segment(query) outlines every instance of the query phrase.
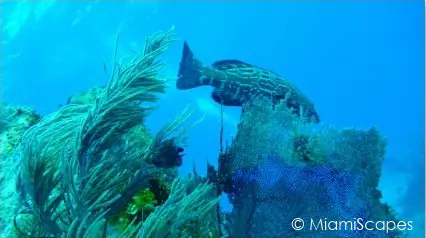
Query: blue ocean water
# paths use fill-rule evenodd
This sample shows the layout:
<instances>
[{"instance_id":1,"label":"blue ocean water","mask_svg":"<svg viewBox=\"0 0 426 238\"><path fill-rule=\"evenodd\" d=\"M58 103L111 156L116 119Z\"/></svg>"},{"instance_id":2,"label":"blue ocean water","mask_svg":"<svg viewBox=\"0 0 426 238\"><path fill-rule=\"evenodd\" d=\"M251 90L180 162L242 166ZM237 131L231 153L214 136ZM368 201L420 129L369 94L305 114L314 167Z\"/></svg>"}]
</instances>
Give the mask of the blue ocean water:
<instances>
[{"instance_id":1,"label":"blue ocean water","mask_svg":"<svg viewBox=\"0 0 426 238\"><path fill-rule=\"evenodd\" d=\"M1 96L3 101L33 106L44 115L56 110L59 104L64 104L69 96L96 85L106 83L111 66L116 32L120 30L120 51L137 50L143 47L145 36L174 26L179 39L166 54L167 63L164 74L173 79L177 75L183 39L188 41L197 57L206 64L222 59L238 59L273 70L295 84L314 102L323 122L341 127L368 128L375 125L388 139L389 143L380 186L384 196L383 200L391 204L404 220L415 220L414 229L422 235L424 231L424 196L425 192L424 135L424 64L424 1L386 2L295 2L209 2L129 1L125 2L77 1L7 1L1 3L2 30L1 67ZM159 109L149 117L148 125L154 132L190 103L197 108L200 116L206 113L206 119L188 134L188 145L182 173L191 172L193 160L200 174L205 173L207 161L215 165L219 148L219 123L220 107L210 99L211 88L204 87L186 91L177 91L172 83L168 91L162 98ZM225 107L225 137L230 140L235 133L240 109Z\"/></svg>"}]
</instances>

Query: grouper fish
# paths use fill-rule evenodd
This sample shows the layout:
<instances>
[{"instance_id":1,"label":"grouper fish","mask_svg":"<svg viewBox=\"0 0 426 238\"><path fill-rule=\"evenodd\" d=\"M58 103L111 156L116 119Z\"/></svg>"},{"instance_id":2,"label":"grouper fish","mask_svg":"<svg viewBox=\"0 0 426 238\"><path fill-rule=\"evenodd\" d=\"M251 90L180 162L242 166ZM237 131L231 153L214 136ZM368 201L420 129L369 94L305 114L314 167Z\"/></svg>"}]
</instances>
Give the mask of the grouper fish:
<instances>
[{"instance_id":1,"label":"grouper fish","mask_svg":"<svg viewBox=\"0 0 426 238\"><path fill-rule=\"evenodd\" d=\"M258 97L263 97L271 100L274 105L284 99L288 108L292 109L293 113L312 123L320 123L320 118L314 107L313 103L298 89L288 81L272 71L235 59L217 61L210 67L204 65L195 57L186 41L184 43L181 61L176 84L177 89L186 90L207 85L215 87L211 95L214 101L225 106L240 106Z\"/></svg>"}]
</instances>

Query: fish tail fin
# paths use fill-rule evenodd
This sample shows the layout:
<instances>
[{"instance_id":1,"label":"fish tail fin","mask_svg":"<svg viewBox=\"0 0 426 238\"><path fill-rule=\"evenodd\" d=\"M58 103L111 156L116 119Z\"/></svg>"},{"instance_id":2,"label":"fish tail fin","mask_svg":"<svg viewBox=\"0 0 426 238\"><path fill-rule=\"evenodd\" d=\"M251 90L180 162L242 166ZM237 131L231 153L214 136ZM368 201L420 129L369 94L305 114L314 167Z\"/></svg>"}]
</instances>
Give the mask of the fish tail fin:
<instances>
[{"instance_id":1,"label":"fish tail fin","mask_svg":"<svg viewBox=\"0 0 426 238\"><path fill-rule=\"evenodd\" d=\"M202 72L202 65L200 61L196 59L188 45L186 41L184 43L181 61L176 84L176 87L181 90L195 88L203 85L202 80L203 73Z\"/></svg>"}]
</instances>

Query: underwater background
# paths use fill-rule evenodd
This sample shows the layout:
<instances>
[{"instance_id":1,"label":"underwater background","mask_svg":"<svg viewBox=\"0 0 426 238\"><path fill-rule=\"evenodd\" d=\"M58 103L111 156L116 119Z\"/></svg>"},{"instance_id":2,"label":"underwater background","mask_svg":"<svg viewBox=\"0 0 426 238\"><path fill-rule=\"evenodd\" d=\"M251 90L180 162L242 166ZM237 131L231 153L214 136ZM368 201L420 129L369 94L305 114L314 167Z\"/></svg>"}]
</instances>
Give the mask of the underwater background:
<instances>
[{"instance_id":1,"label":"underwater background","mask_svg":"<svg viewBox=\"0 0 426 238\"><path fill-rule=\"evenodd\" d=\"M425 221L424 107L424 1L331 2L298 2L294 1L270 2L218 2L126 1L121 2L107 1L1 1L2 30L1 65L1 98L3 102L31 106L42 116L57 110L72 95L109 81L109 70L112 66L116 32L120 30L120 51L138 50L143 47L145 37L160 30L164 31L174 26L178 39L165 54L166 65L163 71L172 80L166 93L161 96L158 109L149 116L146 123L150 130L157 131L189 104L196 107L198 117L205 115L205 119L188 133L183 164L179 169L182 175L193 171L193 162L199 174L205 175L207 162L217 166L217 156L219 152L220 106L210 98L211 88L203 87L185 91L175 90L174 81L178 70L183 39L187 41L205 65L221 59L239 59L274 71L293 83L313 101L323 123L339 127L355 127L363 130L375 126L388 141L379 187L383 195L382 201L392 206L400 219L414 221L413 237L424 237ZM224 137L230 141L237 131L241 108L223 107ZM230 210L226 197L222 197L222 208Z\"/></svg>"}]
</instances>

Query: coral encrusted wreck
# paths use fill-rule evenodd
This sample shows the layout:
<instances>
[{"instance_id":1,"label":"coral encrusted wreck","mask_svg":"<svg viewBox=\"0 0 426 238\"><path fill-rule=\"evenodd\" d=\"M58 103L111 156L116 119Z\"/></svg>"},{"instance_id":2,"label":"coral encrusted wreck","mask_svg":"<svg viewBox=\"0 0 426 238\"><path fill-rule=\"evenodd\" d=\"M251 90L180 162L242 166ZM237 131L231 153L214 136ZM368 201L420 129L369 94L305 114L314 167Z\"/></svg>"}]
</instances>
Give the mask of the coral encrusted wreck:
<instances>
[{"instance_id":1,"label":"coral encrusted wreck","mask_svg":"<svg viewBox=\"0 0 426 238\"><path fill-rule=\"evenodd\" d=\"M228 193L234 210L227 217L226 231L233 237L255 238L260 237L270 238L275 237L394 237L399 234L396 228L397 220L388 205L380 203L381 193L377 188L381 172L381 167L385 152L386 140L373 128L366 131L351 129L341 129L307 124L303 119L296 118L285 106L284 102L274 108L271 102L259 99L245 106L244 111L235 140L219 158L218 182L222 189ZM368 221L374 221L372 231L370 222L368 229L361 227ZM395 221L388 226L380 221ZM300 227L303 221L304 227Z\"/></svg>"}]
</instances>

